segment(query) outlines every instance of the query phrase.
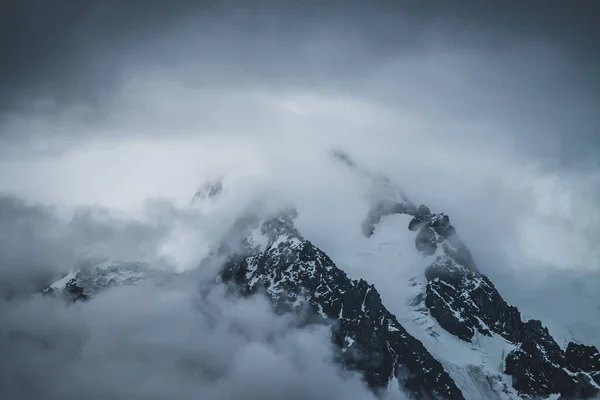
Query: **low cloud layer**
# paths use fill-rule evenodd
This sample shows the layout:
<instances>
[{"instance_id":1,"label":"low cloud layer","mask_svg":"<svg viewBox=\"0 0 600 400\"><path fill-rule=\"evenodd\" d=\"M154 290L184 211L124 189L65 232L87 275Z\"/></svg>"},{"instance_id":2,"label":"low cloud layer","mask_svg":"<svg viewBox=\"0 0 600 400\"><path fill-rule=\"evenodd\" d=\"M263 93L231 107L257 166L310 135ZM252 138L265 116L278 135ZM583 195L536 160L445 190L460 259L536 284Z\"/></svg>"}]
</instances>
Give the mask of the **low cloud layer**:
<instances>
[{"instance_id":1,"label":"low cloud layer","mask_svg":"<svg viewBox=\"0 0 600 400\"><path fill-rule=\"evenodd\" d=\"M346 376L333 364L328 331L324 328L294 329L293 321L273 315L266 300L261 298L245 300L226 299L223 293L214 292L203 298L189 288L157 288L143 285L135 288L120 288L98 296L88 303L66 306L57 300L39 297L25 302L2 302L2 346L6 351L0 366L3 397L25 399L134 398L277 399L363 399L374 398L358 377Z\"/></svg>"},{"instance_id":2,"label":"low cloud layer","mask_svg":"<svg viewBox=\"0 0 600 400\"><path fill-rule=\"evenodd\" d=\"M149 204L144 211L145 219L131 220L100 208L79 210L69 215L11 198L2 198L2 277L0 281L0 345L6 351L0 363L0 396L8 398L31 399L127 398L290 399L375 399L358 375L343 371L335 364L329 329L325 326L298 328L294 318L274 314L267 299L260 296L244 299L226 294L222 286L207 286L215 276L218 265L203 264L203 270L193 270L215 245L219 243L235 220L236 208L228 199L223 199L224 210L213 204L202 204L210 209L210 214L178 209L167 203ZM85 260L92 261L103 257L112 260L134 260L143 262L148 278L135 286L116 287L97 294L89 302L68 304L59 298L41 295L39 290ZM392 389L386 398L403 399L401 391ZM178 275L185 268L192 275ZM220 213L227 210L229 219Z\"/></svg>"}]
</instances>

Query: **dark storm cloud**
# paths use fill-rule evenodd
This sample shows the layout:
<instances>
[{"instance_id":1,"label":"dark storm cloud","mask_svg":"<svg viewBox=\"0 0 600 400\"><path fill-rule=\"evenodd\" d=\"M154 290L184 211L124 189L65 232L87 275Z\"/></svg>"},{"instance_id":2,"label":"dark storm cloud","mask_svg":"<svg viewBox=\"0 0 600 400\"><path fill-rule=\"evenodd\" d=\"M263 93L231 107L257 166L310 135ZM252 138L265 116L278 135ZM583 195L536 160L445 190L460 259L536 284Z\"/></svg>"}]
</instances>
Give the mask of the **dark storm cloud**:
<instances>
[{"instance_id":1,"label":"dark storm cloud","mask_svg":"<svg viewBox=\"0 0 600 400\"><path fill-rule=\"evenodd\" d=\"M187 4L183 2L168 4L160 1L104 2L97 1L85 2L66 0L52 1L27 0L3 2L1 14L3 33L0 44L4 62L0 68L2 91L2 106L19 106L19 102L42 95L49 95L67 100L71 97L89 99L99 95L98 91L105 85L111 84L118 65L107 61L105 57L120 53L132 37L141 37L159 33L168 26Z\"/></svg>"},{"instance_id":2,"label":"dark storm cloud","mask_svg":"<svg viewBox=\"0 0 600 400\"><path fill-rule=\"evenodd\" d=\"M419 1L331 2L259 1L253 2L180 0L166 3L161 1L98 1L82 2L66 0L52 1L27 0L4 2L2 16L3 35L1 45L3 60L1 73L5 105L15 99L11 94L27 94L30 89L35 96L37 90L68 95L85 93L88 97L117 75L122 52L134 52L137 46L147 46L159 50L152 43L169 34L178 25L193 22L198 32L212 34L215 47L206 58L223 57L221 61L228 62L226 52L237 51L247 64L239 69L253 69L255 74L272 63L288 67L300 59L292 48L313 30L325 29L351 35L348 39L364 41L369 46L362 47L350 64L346 63L335 66L354 71L403 51L418 50L423 35L433 29L438 29L460 44L485 46L490 51L509 45L537 38L550 42L566 50L591 71L597 64L598 42L594 15L599 11L596 2L544 2L543 7L521 2L484 3L472 1L426 2ZM262 41L277 45L267 50L284 53L259 54L267 59L258 60L248 59L252 51L264 50ZM266 71L293 81L304 73L298 69L290 71ZM186 43L170 43L179 50L202 50ZM325 65L310 65L311 69L332 67ZM292 58L287 66L285 58Z\"/></svg>"},{"instance_id":3,"label":"dark storm cloud","mask_svg":"<svg viewBox=\"0 0 600 400\"><path fill-rule=\"evenodd\" d=\"M571 163L594 156L600 127L598 115L600 86L600 34L595 20L600 11L596 1L569 2L551 1L538 4L520 2L434 1L331 1L327 2L267 1L246 2L236 1L47 1L28 0L3 3L0 84L0 121L5 121L1 135L25 137L13 119L53 118L75 108L83 124L109 124L116 107L124 108L119 99L129 83L150 71L200 90L212 87L240 90L250 87L273 90L304 89L370 99L390 108L414 109L431 117L443 116L499 121L515 131L513 138L518 145L547 158L561 157L560 163ZM456 140L471 140L473 136L485 137L485 132L459 136ZM172 94L171 101L178 105L194 99L181 100ZM49 130L36 129L51 137ZM140 100L134 96L129 103Z\"/></svg>"}]
</instances>

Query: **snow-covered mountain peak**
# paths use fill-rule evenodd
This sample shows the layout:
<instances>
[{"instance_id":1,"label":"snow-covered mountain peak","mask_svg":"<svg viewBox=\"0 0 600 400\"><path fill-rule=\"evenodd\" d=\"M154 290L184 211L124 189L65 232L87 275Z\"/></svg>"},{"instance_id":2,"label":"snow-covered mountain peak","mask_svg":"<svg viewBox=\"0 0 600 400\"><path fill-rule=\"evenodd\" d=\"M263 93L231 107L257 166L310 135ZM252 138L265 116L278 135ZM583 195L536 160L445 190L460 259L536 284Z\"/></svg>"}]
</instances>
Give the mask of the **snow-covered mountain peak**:
<instances>
[{"instance_id":1,"label":"snow-covered mountain peak","mask_svg":"<svg viewBox=\"0 0 600 400\"><path fill-rule=\"evenodd\" d=\"M191 201L191 205L197 205L202 202L209 201L215 201L223 193L224 189L223 182L223 178L217 178L206 182L198 188L193 197Z\"/></svg>"},{"instance_id":2,"label":"snow-covered mountain peak","mask_svg":"<svg viewBox=\"0 0 600 400\"><path fill-rule=\"evenodd\" d=\"M321 324L329 327L336 360L345 369L359 372L375 394L399 387L417 399L443 399L494 400L591 398L600 392L600 354L595 347L569 342L560 346L540 320L525 320L517 308L508 304L488 277L480 271L467 247L459 237L447 214L433 212L424 205L417 207L386 177L364 170L344 153L334 153L334 157L364 180L371 196L371 207L362 223L363 236L357 235L336 261L294 226L298 213L293 206L269 213L266 207L240 207L240 215L224 228L225 233L207 257L219 265L217 284L225 284L234 294L266 296L277 313L291 313L297 317L299 325ZM157 277L157 273L140 264L105 262L86 265L50 286L45 293L63 293L70 301L89 300L98 292L114 286L131 285ZM209 184L197 199L221 204L224 185ZM362 264L369 269L387 271L384 278L372 280L351 272L350 265ZM391 286L402 295L389 296ZM391 265L397 267L398 273L388 273ZM390 286L380 279L399 281ZM375 285L385 286L381 293Z\"/></svg>"},{"instance_id":3,"label":"snow-covered mountain peak","mask_svg":"<svg viewBox=\"0 0 600 400\"><path fill-rule=\"evenodd\" d=\"M148 281L161 284L178 275L177 273L153 268L145 263L127 261L107 260L100 261L94 260L89 260L82 263L78 267L47 287L42 293L50 295L59 295L70 301L89 300L99 293L114 287L133 285Z\"/></svg>"},{"instance_id":4,"label":"snow-covered mountain peak","mask_svg":"<svg viewBox=\"0 0 600 400\"><path fill-rule=\"evenodd\" d=\"M221 280L231 285L244 295L262 293L269 298L278 312L294 312L307 323L323 323L331 325L333 343L338 350L338 359L346 368L361 372L369 385L376 391L383 390L394 384L419 397L430 398L463 399L461 393L439 363L427 351L420 342L408 334L393 314L386 309L376 288L363 280L352 280L321 250L303 237L293 225L293 211L262 222L262 230L270 239L267 247L262 251L250 254L227 263L221 275Z\"/></svg>"},{"instance_id":5,"label":"snow-covered mountain peak","mask_svg":"<svg viewBox=\"0 0 600 400\"><path fill-rule=\"evenodd\" d=\"M96 293L112 286L135 284L144 279L146 275L140 263L132 262L121 262L107 261L97 262L91 261L84 264L75 271L72 271L60 279L49 286L44 292L47 294L58 292L64 295L70 300L86 300Z\"/></svg>"}]
</instances>

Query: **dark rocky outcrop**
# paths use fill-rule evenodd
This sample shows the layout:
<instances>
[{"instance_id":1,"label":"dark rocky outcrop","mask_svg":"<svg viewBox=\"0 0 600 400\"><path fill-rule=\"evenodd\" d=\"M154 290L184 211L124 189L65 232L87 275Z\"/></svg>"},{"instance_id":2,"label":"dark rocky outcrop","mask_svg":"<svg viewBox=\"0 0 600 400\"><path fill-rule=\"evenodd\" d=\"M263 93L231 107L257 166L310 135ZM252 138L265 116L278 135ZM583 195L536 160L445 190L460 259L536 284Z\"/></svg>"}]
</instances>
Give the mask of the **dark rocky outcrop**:
<instances>
[{"instance_id":1,"label":"dark rocky outcrop","mask_svg":"<svg viewBox=\"0 0 600 400\"><path fill-rule=\"evenodd\" d=\"M466 246L458 236L453 225L450 224L450 220L448 216L444 214L434 214L430 213L429 208L422 204L417 210L409 224L408 228L412 231L422 231L426 229L432 230L435 234L435 241L443 247L443 253L458 264L472 271L477 271L477 267L470 252ZM426 255L430 255L425 252L417 244L417 249Z\"/></svg>"},{"instance_id":2,"label":"dark rocky outcrop","mask_svg":"<svg viewBox=\"0 0 600 400\"><path fill-rule=\"evenodd\" d=\"M517 308L507 304L489 279L484 275L461 266L449 257L441 256L425 271L428 282L425 302L431 314L445 330L466 341L470 341L476 331L485 335L498 334L518 347L508 354L505 363L505 372L513 378L513 387L525 396L546 396L559 393L565 398L591 398L600 393L597 386L592 380L600 371L593 361L594 348L588 349L571 345L571 350L566 353L561 349L540 321L532 320L524 322ZM568 362L567 353L572 360L577 352L588 357L575 366L574 361Z\"/></svg>"},{"instance_id":3,"label":"dark rocky outcrop","mask_svg":"<svg viewBox=\"0 0 600 400\"><path fill-rule=\"evenodd\" d=\"M75 278L68 281L63 288L57 288L49 287L43 290L41 294L48 295L59 295L69 302L73 302L89 300L90 296L86 294L84 288L80 286Z\"/></svg>"},{"instance_id":4,"label":"dark rocky outcrop","mask_svg":"<svg viewBox=\"0 0 600 400\"><path fill-rule=\"evenodd\" d=\"M488 277L480 273L468 249L458 237L448 217L443 214L431 214L427 207L421 205L415 213L404 213L413 216L408 226L409 230L417 232L415 240L416 249L425 256L436 255L435 259L425 271L427 281L425 303L430 314L446 331L467 342L471 341L476 333L488 336L498 334L517 347L506 356L504 372L512 377L513 387L525 398L531 398L559 394L566 399L579 399L592 398L600 393L600 357L596 348L572 343L563 351L539 320L523 321L518 308L507 304Z\"/></svg>"},{"instance_id":5,"label":"dark rocky outcrop","mask_svg":"<svg viewBox=\"0 0 600 400\"><path fill-rule=\"evenodd\" d=\"M572 371L578 371L598 374L600 370L600 354L597 348L593 346L588 346L571 342L569 343L565 352L565 356L568 369Z\"/></svg>"},{"instance_id":6,"label":"dark rocky outcrop","mask_svg":"<svg viewBox=\"0 0 600 400\"><path fill-rule=\"evenodd\" d=\"M551 394L560 393L565 399L580 399L593 398L599 393L596 385L589 374L569 370L566 360L565 354L556 343L549 333L547 328L543 327L540 321L532 320L522 324L519 331L521 337L515 350L507 355L505 372L513 377L513 386L521 393L531 396L547 396Z\"/></svg>"},{"instance_id":7,"label":"dark rocky outcrop","mask_svg":"<svg viewBox=\"0 0 600 400\"><path fill-rule=\"evenodd\" d=\"M426 292L426 305L429 309L431 314L445 330L466 341L471 341L476 331L487 336L496 333L511 341L517 341L521 338L518 333L521 322L521 315L517 308L510 306L505 302L489 279L485 276L477 272L469 270L459 265L449 257L442 256L437 259L426 269L425 274L428 281Z\"/></svg>"},{"instance_id":8,"label":"dark rocky outcrop","mask_svg":"<svg viewBox=\"0 0 600 400\"><path fill-rule=\"evenodd\" d=\"M435 232L433 229L427 226L422 226L419 230L417 236L416 234L415 242L417 250L427 256L433 255L437 250L437 240Z\"/></svg>"},{"instance_id":9,"label":"dark rocky outcrop","mask_svg":"<svg viewBox=\"0 0 600 400\"><path fill-rule=\"evenodd\" d=\"M369 386L377 393L396 382L416 399L463 399L463 394L439 361L435 359L420 341L411 336L383 304L377 289L363 280L352 280L320 249L301 236L294 226L295 210L290 209L260 224L258 216L251 214L239 219L222 245L213 254L218 261L229 256L218 278L240 295L264 294L278 313L296 313L301 324L327 324L331 329L331 339L336 348L336 360L347 369L360 372ZM424 205L416 207L386 178L363 170L344 153L335 153L335 157L345 165L372 180L376 199L361 226L366 237L373 234L377 224L388 214L404 214L412 217L407 228L415 234L415 247L425 257L431 257L431 262L424 272L426 280L424 288L409 304L420 307L421 315L470 346L476 335L499 336L509 343L510 349L504 360L504 373L512 377L512 385L523 399L545 398L558 393L562 399L588 399L600 395L600 354L595 347L570 342L564 351L539 320L524 321L518 309L506 303L490 279L479 271L470 252L458 236L447 214L434 214ZM60 294L70 301L87 300L95 293L108 287L136 283L147 275L135 265L92 265L66 277L44 291L48 294ZM487 376L475 365L468 365L463 372L487 382L488 391L479 391L476 396L509 393L490 383L496 376ZM220 183L203 187L196 197L203 199L218 197L222 190ZM258 240L248 234L257 228L263 236ZM461 377L446 364L458 383ZM514 399L517 393L512 392L509 398Z\"/></svg>"}]
</instances>

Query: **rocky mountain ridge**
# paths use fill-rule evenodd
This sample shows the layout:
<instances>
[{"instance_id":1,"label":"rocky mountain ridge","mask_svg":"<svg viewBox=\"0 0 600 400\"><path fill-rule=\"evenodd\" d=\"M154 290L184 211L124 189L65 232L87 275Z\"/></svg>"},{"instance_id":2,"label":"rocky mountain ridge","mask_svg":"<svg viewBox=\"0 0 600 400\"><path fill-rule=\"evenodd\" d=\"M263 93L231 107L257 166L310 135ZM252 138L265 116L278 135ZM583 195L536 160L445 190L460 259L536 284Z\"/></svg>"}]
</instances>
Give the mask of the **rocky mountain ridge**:
<instances>
[{"instance_id":1,"label":"rocky mountain ridge","mask_svg":"<svg viewBox=\"0 0 600 400\"><path fill-rule=\"evenodd\" d=\"M414 249L431 262L411 284L415 290L407 305L412 317L403 321L385 306L377 289L362 279L351 279L327 254L301 235L294 225L296 214L294 208L264 220L257 220L255 216L242 217L233 228L238 245L224 244L215 253L230 255L217 279L242 296L265 295L278 313L294 312L306 324L329 324L337 359L344 368L360 372L369 386L377 393L383 393L395 384L417 399L592 399L600 393L600 354L595 347L571 342L563 350L539 320L524 321L518 308L507 304L493 284L479 269L467 247L458 236L447 215L433 213L424 205L417 207L387 178L365 172L350 157L338 152L335 157L354 172L360 172L374 183L373 204L360 227L366 237L372 236L385 219L397 214L409 218L408 225L394 227L414 232ZM112 285L134 284L143 278L135 274L136 269L115 267L117 269L96 269L75 273L49 288L47 292L63 292L72 301L89 299L95 290L102 290ZM461 354L482 354L488 361L481 363L478 358L459 363L436 349L442 335L447 339L451 350ZM98 279L89 279L96 274L111 276L97 285Z\"/></svg>"},{"instance_id":2,"label":"rocky mountain ridge","mask_svg":"<svg viewBox=\"0 0 600 400\"><path fill-rule=\"evenodd\" d=\"M305 315L311 323L332 323L332 342L337 346L339 362L344 366L362 373L368 385L376 391L384 390L391 384L399 384L404 389L418 398L463 399L462 394L440 363L431 356L420 342L408 334L393 315L385 308L375 287L362 280L352 280L322 251L299 234L289 214L264 222L261 227L262 233L268 237L268 244L263 251L229 263L225 267L221 275L222 281L234 285L244 295L263 293L271 300L278 312L294 312Z\"/></svg>"},{"instance_id":3,"label":"rocky mountain ridge","mask_svg":"<svg viewBox=\"0 0 600 400\"><path fill-rule=\"evenodd\" d=\"M600 371L593 360L600 356L596 348L569 343L565 352L561 349L542 322L537 320L523 321L517 307L508 305L490 280L478 271L469 252L457 236L447 217L428 213L426 208L422 206L409 225L409 229L421 229L416 238L416 245L420 252L429 252L430 248L419 244L421 232L427 230L435 232L435 243L441 243L443 253L426 269L427 287L425 303L430 313L444 329L462 340L470 342L476 332L488 336L498 334L517 347L506 356L505 373L512 377L514 388L523 396L548 396L559 393L563 398L594 398L600 391ZM586 353L584 367L573 367L567 360L576 358L573 354L579 351Z\"/></svg>"}]
</instances>

